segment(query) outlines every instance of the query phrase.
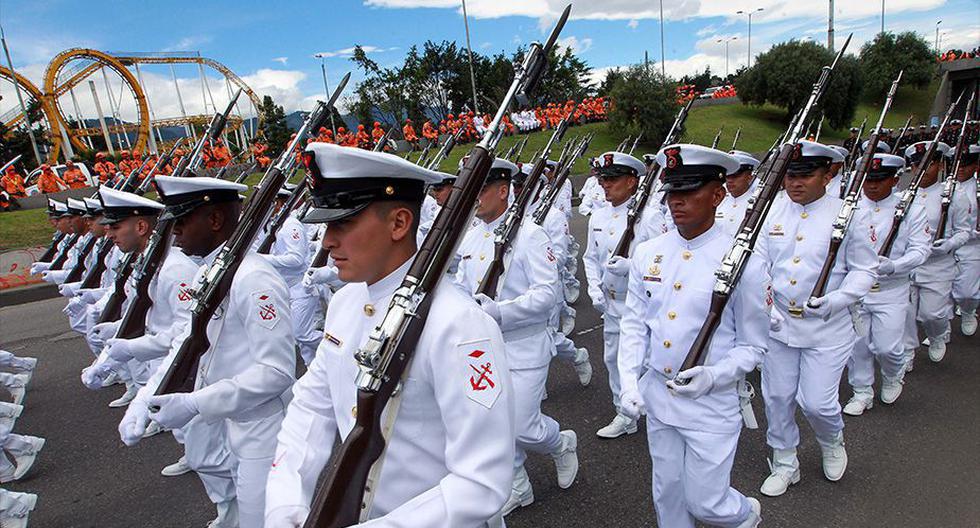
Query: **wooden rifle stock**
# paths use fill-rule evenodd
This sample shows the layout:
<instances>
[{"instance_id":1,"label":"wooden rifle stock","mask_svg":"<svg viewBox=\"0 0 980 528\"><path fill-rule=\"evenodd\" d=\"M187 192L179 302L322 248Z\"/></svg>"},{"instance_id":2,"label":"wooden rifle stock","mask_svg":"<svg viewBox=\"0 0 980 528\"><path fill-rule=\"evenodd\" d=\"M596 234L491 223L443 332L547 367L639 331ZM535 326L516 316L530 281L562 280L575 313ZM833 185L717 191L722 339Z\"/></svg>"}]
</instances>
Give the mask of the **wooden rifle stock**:
<instances>
[{"instance_id":1,"label":"wooden rifle stock","mask_svg":"<svg viewBox=\"0 0 980 528\"><path fill-rule=\"evenodd\" d=\"M122 305L126 297L125 290L125 285L135 266L138 258L137 252L134 251L129 253L120 261L118 270L114 280L113 289L100 316L99 323L109 322L118 320L121 316Z\"/></svg>"},{"instance_id":2,"label":"wooden rifle stock","mask_svg":"<svg viewBox=\"0 0 980 528\"><path fill-rule=\"evenodd\" d=\"M80 280L85 269L85 261L98 241L102 239L93 236L85 243L80 252L76 263L65 279L64 283L73 283Z\"/></svg>"},{"instance_id":3,"label":"wooden rifle stock","mask_svg":"<svg viewBox=\"0 0 980 528\"><path fill-rule=\"evenodd\" d=\"M967 148L965 143L967 130L969 128L967 124L975 106L976 100L976 83L971 89L971 96L967 103L962 124L955 148L953 161L949 173L945 179L942 193L940 214L933 240L934 242L945 238L945 233L948 222L950 208L957 180L957 174L961 165L963 150Z\"/></svg>"},{"instance_id":4,"label":"wooden rifle stock","mask_svg":"<svg viewBox=\"0 0 980 528\"><path fill-rule=\"evenodd\" d=\"M51 242L46 250L37 261L43 263L51 262L55 255L58 249L58 246L67 235L67 233L58 231L54 234Z\"/></svg>"},{"instance_id":5,"label":"wooden rifle stock","mask_svg":"<svg viewBox=\"0 0 980 528\"><path fill-rule=\"evenodd\" d=\"M51 265L48 269L52 271L61 270L66 262L70 251L78 241L79 236L72 233L62 249L53 260Z\"/></svg>"}]
</instances>

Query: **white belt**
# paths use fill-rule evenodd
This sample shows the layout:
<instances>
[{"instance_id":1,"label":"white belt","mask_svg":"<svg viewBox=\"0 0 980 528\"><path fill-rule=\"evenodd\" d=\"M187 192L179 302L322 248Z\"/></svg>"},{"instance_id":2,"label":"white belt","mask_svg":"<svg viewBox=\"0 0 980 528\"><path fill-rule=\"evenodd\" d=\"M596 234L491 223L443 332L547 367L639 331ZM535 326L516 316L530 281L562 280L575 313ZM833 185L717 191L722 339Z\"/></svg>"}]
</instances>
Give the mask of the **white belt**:
<instances>
[{"instance_id":1,"label":"white belt","mask_svg":"<svg viewBox=\"0 0 980 528\"><path fill-rule=\"evenodd\" d=\"M505 342L511 342L516 341L533 336L537 334L547 332L547 324L541 323L522 327L504 332L503 337Z\"/></svg>"}]
</instances>

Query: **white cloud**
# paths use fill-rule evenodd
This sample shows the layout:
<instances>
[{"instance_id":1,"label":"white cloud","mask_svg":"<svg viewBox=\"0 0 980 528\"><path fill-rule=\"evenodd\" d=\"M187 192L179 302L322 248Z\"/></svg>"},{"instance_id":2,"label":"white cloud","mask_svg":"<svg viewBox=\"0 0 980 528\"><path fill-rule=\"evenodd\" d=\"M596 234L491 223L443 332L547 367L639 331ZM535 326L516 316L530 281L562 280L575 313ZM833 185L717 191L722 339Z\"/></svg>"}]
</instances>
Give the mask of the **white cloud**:
<instances>
[{"instance_id":1,"label":"white cloud","mask_svg":"<svg viewBox=\"0 0 980 528\"><path fill-rule=\"evenodd\" d=\"M319 52L313 55L316 57L320 57L333 58L337 57L344 58L350 57L354 54L355 46L333 51ZM370 45L364 45L360 47L366 54L379 53L394 51L398 49L397 47L386 48Z\"/></svg>"},{"instance_id":2,"label":"white cloud","mask_svg":"<svg viewBox=\"0 0 980 528\"><path fill-rule=\"evenodd\" d=\"M639 25L639 21L636 19L630 19L627 25L630 29L637 29Z\"/></svg>"},{"instance_id":3,"label":"white cloud","mask_svg":"<svg viewBox=\"0 0 980 528\"><path fill-rule=\"evenodd\" d=\"M273 62L278 62L282 64L284 66L286 65L288 61L288 57L282 56L284 57L277 57L272 59Z\"/></svg>"},{"instance_id":4,"label":"white cloud","mask_svg":"<svg viewBox=\"0 0 980 528\"><path fill-rule=\"evenodd\" d=\"M569 48L574 54L579 55L586 53L593 46L593 39L586 37L581 39L573 36L558 39L557 48Z\"/></svg>"},{"instance_id":5,"label":"white cloud","mask_svg":"<svg viewBox=\"0 0 980 528\"><path fill-rule=\"evenodd\" d=\"M165 47L160 51L170 52L168 51L194 51L201 46L212 41L211 36L188 36L182 38L173 44Z\"/></svg>"}]
</instances>

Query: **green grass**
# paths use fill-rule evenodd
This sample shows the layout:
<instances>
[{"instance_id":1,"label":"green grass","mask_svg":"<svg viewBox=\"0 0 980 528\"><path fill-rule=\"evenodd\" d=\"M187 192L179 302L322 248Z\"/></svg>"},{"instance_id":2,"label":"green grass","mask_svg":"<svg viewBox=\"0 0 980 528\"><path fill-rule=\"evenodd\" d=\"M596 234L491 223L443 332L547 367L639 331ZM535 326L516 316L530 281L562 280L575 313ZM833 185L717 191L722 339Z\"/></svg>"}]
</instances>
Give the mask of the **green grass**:
<instances>
[{"instance_id":1,"label":"green grass","mask_svg":"<svg viewBox=\"0 0 980 528\"><path fill-rule=\"evenodd\" d=\"M709 145L722 125L724 130L718 147L729 150L736 129L743 128L736 148L752 152L764 152L785 128L785 111L770 105L759 107L734 104L693 108L686 124L687 130L683 141ZM47 222L44 208L0 214L0 250L45 245L50 239L52 231ZM900 87L892 108L885 120L885 126L898 129L903 125L910 114L915 114L914 125L927 119L938 86L936 82L930 87L920 90L909 87ZM594 123L569 129L565 136L566 140L589 133L595 134L587 155L573 166L573 174L587 173L586 158L614 149L624 138L618 134L611 133L605 123ZM853 125L857 127L866 115L869 120L869 128L876 121L881 109L881 103L862 102L855 113ZM531 134L522 156L523 161L529 160L532 154L544 147L551 135L550 130ZM458 145L439 169L453 174L461 157L470 151L473 144ZM847 136L847 129L832 130L825 126L820 139L825 142L839 142ZM502 138L498 151L505 152L524 136ZM655 152L659 145L642 142L635 151L637 155ZM254 186L262 177L257 173L246 178L245 183ZM296 183L302 179L302 170L291 180ZM552 158L557 158L561 148L553 149ZM408 155L413 162L418 158L418 152Z\"/></svg>"}]
</instances>

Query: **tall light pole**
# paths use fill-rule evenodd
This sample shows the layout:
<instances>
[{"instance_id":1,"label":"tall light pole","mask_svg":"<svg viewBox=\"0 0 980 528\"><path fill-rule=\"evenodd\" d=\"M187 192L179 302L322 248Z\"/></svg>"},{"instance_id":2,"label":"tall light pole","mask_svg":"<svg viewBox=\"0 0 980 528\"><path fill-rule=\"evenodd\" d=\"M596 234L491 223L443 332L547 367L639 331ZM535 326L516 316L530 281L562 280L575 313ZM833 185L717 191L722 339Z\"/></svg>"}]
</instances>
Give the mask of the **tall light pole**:
<instances>
[{"instance_id":1,"label":"tall light pole","mask_svg":"<svg viewBox=\"0 0 980 528\"><path fill-rule=\"evenodd\" d=\"M748 31L747 54L747 68L751 68L751 32L752 16L758 12L764 11L764 8L760 7L754 10L744 11L740 10L735 14L740 15L747 15L748 19Z\"/></svg>"},{"instance_id":2,"label":"tall light pole","mask_svg":"<svg viewBox=\"0 0 980 528\"><path fill-rule=\"evenodd\" d=\"M939 40L940 26L942 22L941 19L936 22L936 26L935 33L936 34L935 41L935 53L938 58L940 51L939 44Z\"/></svg>"},{"instance_id":3,"label":"tall light pole","mask_svg":"<svg viewBox=\"0 0 980 528\"><path fill-rule=\"evenodd\" d=\"M321 69L325 92L326 101L330 99L331 93L328 86L327 74L325 64L325 55L322 53L317 53L313 56L320 59L321 63ZM332 132L335 138L337 133L333 115L334 111L331 107L329 111Z\"/></svg>"},{"instance_id":4,"label":"tall light pole","mask_svg":"<svg viewBox=\"0 0 980 528\"><path fill-rule=\"evenodd\" d=\"M738 36L734 36L726 39L719 39L715 42L719 43L724 42L726 51L725 55L726 59L726 82L729 76L729 45L731 41L737 40Z\"/></svg>"},{"instance_id":5,"label":"tall light pole","mask_svg":"<svg viewBox=\"0 0 980 528\"><path fill-rule=\"evenodd\" d=\"M834 0L829 0L828 30L828 39L827 44L828 50L832 53L834 53Z\"/></svg>"},{"instance_id":6,"label":"tall light pole","mask_svg":"<svg viewBox=\"0 0 980 528\"><path fill-rule=\"evenodd\" d=\"M660 14L660 29L661 51L662 77L666 80L665 65L665 52L664 27L663 4L663 0L660 0L659 4Z\"/></svg>"},{"instance_id":7,"label":"tall light pole","mask_svg":"<svg viewBox=\"0 0 980 528\"><path fill-rule=\"evenodd\" d=\"M885 30L885 0L881 0L881 34L884 34Z\"/></svg>"},{"instance_id":8,"label":"tall light pole","mask_svg":"<svg viewBox=\"0 0 980 528\"><path fill-rule=\"evenodd\" d=\"M461 0L463 13L468 55L469 59L469 66L471 77L471 84L473 97L474 113L478 115L479 114L475 78L473 66L473 59L470 41L470 36L468 26L468 19L465 0Z\"/></svg>"},{"instance_id":9,"label":"tall light pole","mask_svg":"<svg viewBox=\"0 0 980 528\"><path fill-rule=\"evenodd\" d=\"M16 72L14 69L6 42L2 27L0 25L0 39L6 58L8 66L13 78L13 84L20 108L24 115L27 131L38 166L42 164L42 159L35 136L32 123L21 93L20 86L16 78Z\"/></svg>"}]
</instances>

